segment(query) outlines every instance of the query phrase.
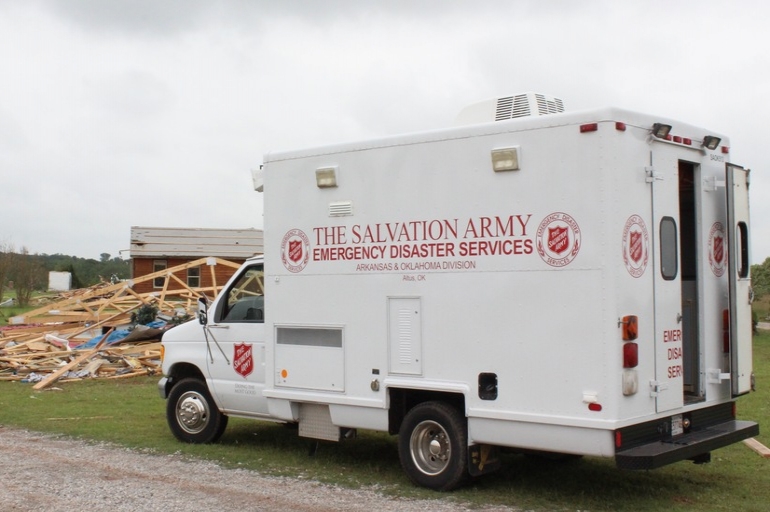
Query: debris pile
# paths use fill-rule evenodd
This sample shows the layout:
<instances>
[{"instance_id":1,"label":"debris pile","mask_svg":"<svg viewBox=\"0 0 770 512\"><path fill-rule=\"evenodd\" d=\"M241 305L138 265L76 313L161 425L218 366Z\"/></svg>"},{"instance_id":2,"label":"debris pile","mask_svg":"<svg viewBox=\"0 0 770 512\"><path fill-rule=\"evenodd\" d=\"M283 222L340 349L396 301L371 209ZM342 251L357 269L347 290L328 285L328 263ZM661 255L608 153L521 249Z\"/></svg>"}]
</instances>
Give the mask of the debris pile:
<instances>
[{"instance_id":1,"label":"debris pile","mask_svg":"<svg viewBox=\"0 0 770 512\"><path fill-rule=\"evenodd\" d=\"M164 331L195 315L198 298L207 294L215 297L222 288L216 284L212 262L238 269L239 264L216 258L203 258L180 266L170 268L132 280L114 284L102 283L88 288L67 292L56 301L22 315L10 318L7 327L0 328L0 380L35 382L34 389L42 389L58 381L79 380L89 378L108 378L115 379L160 373L160 338ZM213 286L205 288L190 288L173 273L200 265L209 265L211 269ZM133 289L135 284L164 277L164 285L161 290L143 294L136 293Z\"/></svg>"},{"instance_id":2,"label":"debris pile","mask_svg":"<svg viewBox=\"0 0 770 512\"><path fill-rule=\"evenodd\" d=\"M124 378L142 375L150 375L160 372L160 341L107 347L98 346L92 349L61 349L47 341L23 342L0 350L0 380L16 380L36 383L34 389L41 389L57 381L79 380L87 378Z\"/></svg>"}]
</instances>

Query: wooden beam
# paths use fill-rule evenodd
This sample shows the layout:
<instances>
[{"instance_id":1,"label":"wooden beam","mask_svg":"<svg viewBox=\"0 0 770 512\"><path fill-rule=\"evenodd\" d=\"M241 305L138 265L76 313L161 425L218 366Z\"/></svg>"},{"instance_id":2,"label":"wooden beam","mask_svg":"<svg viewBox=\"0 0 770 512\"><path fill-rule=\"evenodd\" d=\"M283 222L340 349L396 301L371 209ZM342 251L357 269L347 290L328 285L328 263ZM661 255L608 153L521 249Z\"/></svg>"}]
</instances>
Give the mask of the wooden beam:
<instances>
[{"instance_id":1,"label":"wooden beam","mask_svg":"<svg viewBox=\"0 0 770 512\"><path fill-rule=\"evenodd\" d=\"M103 335L101 339L93 349L85 352L66 365L51 374L46 378L33 386L33 390L40 390L52 384L71 369L79 364L83 361L95 355L100 349L114 329L110 329Z\"/></svg>"},{"instance_id":2,"label":"wooden beam","mask_svg":"<svg viewBox=\"0 0 770 512\"><path fill-rule=\"evenodd\" d=\"M216 266L212 265L208 268L210 268L212 282L214 299L216 299L217 295L218 295L217 290L218 288L216 278L215 267Z\"/></svg>"},{"instance_id":3,"label":"wooden beam","mask_svg":"<svg viewBox=\"0 0 770 512\"><path fill-rule=\"evenodd\" d=\"M754 451L760 455L765 458L770 458L770 448L765 446L754 438L744 439L743 443L745 444Z\"/></svg>"},{"instance_id":4,"label":"wooden beam","mask_svg":"<svg viewBox=\"0 0 770 512\"><path fill-rule=\"evenodd\" d=\"M100 306L98 310L94 316L96 320L98 320L98 316L102 313L107 306L113 304L121 297L125 294L127 287L123 287L114 294L106 301Z\"/></svg>"}]
</instances>

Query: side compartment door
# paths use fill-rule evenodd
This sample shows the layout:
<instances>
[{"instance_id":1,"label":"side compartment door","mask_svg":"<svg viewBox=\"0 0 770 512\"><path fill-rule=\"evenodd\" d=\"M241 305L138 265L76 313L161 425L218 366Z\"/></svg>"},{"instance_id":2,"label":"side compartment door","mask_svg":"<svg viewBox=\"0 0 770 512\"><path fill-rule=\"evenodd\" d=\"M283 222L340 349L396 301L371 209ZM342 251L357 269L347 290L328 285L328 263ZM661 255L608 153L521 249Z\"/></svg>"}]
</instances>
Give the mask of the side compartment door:
<instances>
[{"instance_id":1,"label":"side compartment door","mask_svg":"<svg viewBox=\"0 0 770 512\"><path fill-rule=\"evenodd\" d=\"M751 290L749 248L749 170L728 163L726 167L727 197L727 224L729 273L730 337L731 371L732 391L733 397L751 391L752 360L752 323L751 304L753 295Z\"/></svg>"},{"instance_id":2,"label":"side compartment door","mask_svg":"<svg viewBox=\"0 0 770 512\"><path fill-rule=\"evenodd\" d=\"M680 217L678 159L667 146L657 147L652 156L652 165L648 170L648 179L652 187L652 203L654 228L654 306L655 328L654 338L655 350L655 378L650 384L650 393L656 400L656 411L661 412L681 407L683 403L684 381L683 353L682 294L680 259Z\"/></svg>"}]
</instances>

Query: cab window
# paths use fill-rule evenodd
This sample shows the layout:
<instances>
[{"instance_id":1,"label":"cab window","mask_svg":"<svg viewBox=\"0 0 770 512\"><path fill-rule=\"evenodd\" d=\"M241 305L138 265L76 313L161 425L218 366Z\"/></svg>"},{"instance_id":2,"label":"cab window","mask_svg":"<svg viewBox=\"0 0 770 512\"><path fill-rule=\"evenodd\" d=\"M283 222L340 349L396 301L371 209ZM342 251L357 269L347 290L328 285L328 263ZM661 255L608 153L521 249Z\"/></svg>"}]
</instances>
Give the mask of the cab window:
<instances>
[{"instance_id":1,"label":"cab window","mask_svg":"<svg viewBox=\"0 0 770 512\"><path fill-rule=\"evenodd\" d=\"M226 295L220 315L220 322L255 323L264 323L264 275L262 264L250 267L225 291Z\"/></svg>"}]
</instances>

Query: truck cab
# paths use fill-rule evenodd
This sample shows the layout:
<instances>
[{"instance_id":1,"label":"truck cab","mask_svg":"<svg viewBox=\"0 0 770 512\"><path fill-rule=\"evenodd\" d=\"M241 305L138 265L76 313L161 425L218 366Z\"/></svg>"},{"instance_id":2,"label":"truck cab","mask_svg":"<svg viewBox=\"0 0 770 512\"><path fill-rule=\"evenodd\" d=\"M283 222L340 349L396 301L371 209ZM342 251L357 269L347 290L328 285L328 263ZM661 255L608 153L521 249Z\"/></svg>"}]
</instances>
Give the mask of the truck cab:
<instances>
[{"instance_id":1,"label":"truck cab","mask_svg":"<svg viewBox=\"0 0 770 512\"><path fill-rule=\"evenodd\" d=\"M168 331L163 337L164 349L164 377L159 384L161 395L169 398L169 403L176 405L168 410L168 420L174 434L181 440L188 442L214 442L223 434L228 415L268 419L267 403L264 396L266 364L265 326L264 266L262 257L255 257L244 263L210 305L205 298L199 300L199 318Z\"/></svg>"}]
</instances>

